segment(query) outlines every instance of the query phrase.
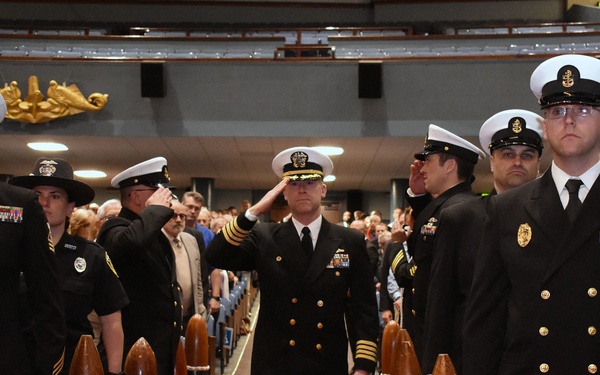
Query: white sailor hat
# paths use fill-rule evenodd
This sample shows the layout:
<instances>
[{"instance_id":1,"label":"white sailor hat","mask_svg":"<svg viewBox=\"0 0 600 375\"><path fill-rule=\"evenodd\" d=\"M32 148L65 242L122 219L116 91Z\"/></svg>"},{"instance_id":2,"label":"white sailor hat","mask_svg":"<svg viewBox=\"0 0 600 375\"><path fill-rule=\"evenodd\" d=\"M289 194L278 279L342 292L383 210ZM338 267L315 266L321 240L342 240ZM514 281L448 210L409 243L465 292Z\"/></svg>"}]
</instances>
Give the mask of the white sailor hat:
<instances>
[{"instance_id":1,"label":"white sailor hat","mask_svg":"<svg viewBox=\"0 0 600 375\"><path fill-rule=\"evenodd\" d=\"M136 185L143 185L151 187L167 187L172 188L169 182L170 180L167 167L167 160L163 157L155 157L128 168L115 176L111 181L111 185L114 187L123 188Z\"/></svg>"},{"instance_id":2,"label":"white sailor hat","mask_svg":"<svg viewBox=\"0 0 600 375\"><path fill-rule=\"evenodd\" d=\"M281 178L289 177L291 181L302 180L320 180L331 173L333 169L333 164L330 158L326 155L309 147L293 147L280 152L272 161L272 168L276 175Z\"/></svg>"},{"instance_id":3,"label":"white sailor hat","mask_svg":"<svg viewBox=\"0 0 600 375\"><path fill-rule=\"evenodd\" d=\"M590 56L572 54L567 55L563 55L548 59L539 65L532 74L530 81L531 90L538 100L542 109L552 105L567 103L584 104L597 106L600 105L600 60Z\"/></svg>"},{"instance_id":4,"label":"white sailor hat","mask_svg":"<svg viewBox=\"0 0 600 375\"><path fill-rule=\"evenodd\" d=\"M3 121L6 115L7 111L7 105L5 100L1 94L0 96L0 123Z\"/></svg>"},{"instance_id":5,"label":"white sailor hat","mask_svg":"<svg viewBox=\"0 0 600 375\"><path fill-rule=\"evenodd\" d=\"M530 146L538 150L541 156L543 145L542 137L543 135L543 118L535 113L529 111L518 109L512 109L499 112L485 121L480 130L479 137L482 148L489 154L495 149L511 145L521 145Z\"/></svg>"},{"instance_id":6,"label":"white sailor hat","mask_svg":"<svg viewBox=\"0 0 600 375\"><path fill-rule=\"evenodd\" d=\"M424 151L413 155L416 159L424 161L429 154L438 153L447 153L461 157L475 164L476 164L479 159L485 158L485 153L476 146L464 139L440 127L430 123L428 134L425 140Z\"/></svg>"}]
</instances>

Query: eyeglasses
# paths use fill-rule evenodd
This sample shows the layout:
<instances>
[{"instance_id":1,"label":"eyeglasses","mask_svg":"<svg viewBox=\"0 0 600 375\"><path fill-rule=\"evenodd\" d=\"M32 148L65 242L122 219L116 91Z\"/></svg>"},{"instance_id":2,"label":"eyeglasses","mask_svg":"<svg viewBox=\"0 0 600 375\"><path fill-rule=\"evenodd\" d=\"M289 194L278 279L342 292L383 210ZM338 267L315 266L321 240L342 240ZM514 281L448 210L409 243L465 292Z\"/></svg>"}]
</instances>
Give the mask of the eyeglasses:
<instances>
[{"instance_id":1,"label":"eyeglasses","mask_svg":"<svg viewBox=\"0 0 600 375\"><path fill-rule=\"evenodd\" d=\"M146 189L140 189L132 190L129 194L130 197L134 192L149 191L154 191L152 192L159 190L156 188L148 188Z\"/></svg>"},{"instance_id":2,"label":"eyeglasses","mask_svg":"<svg viewBox=\"0 0 600 375\"><path fill-rule=\"evenodd\" d=\"M180 218L182 220L186 220L187 218L187 214L183 214L183 213L180 214L174 213L172 217L173 220L177 220L175 219Z\"/></svg>"},{"instance_id":3,"label":"eyeglasses","mask_svg":"<svg viewBox=\"0 0 600 375\"><path fill-rule=\"evenodd\" d=\"M556 106L545 109L545 114L547 118L552 119L556 119L560 118L565 117L568 111L570 110L573 116L578 117L588 117L592 114L593 110L597 110L595 107L587 105L575 105L570 107Z\"/></svg>"}]
</instances>

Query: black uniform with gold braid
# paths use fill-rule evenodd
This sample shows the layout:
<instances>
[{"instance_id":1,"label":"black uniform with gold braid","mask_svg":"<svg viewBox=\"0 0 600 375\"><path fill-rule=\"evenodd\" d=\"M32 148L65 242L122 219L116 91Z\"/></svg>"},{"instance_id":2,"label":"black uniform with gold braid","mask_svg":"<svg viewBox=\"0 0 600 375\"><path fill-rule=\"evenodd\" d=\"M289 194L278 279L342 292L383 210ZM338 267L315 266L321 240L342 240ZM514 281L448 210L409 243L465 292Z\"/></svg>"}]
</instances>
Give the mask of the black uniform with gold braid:
<instances>
[{"instance_id":1,"label":"black uniform with gold braid","mask_svg":"<svg viewBox=\"0 0 600 375\"><path fill-rule=\"evenodd\" d=\"M61 291L59 287L54 249L49 238L49 228L36 194L29 190L0 183L0 237L2 241L2 250L0 254L0 294L2 302L0 315L0 374L27 375L34 373L57 375L63 368L66 327ZM22 270L28 290L28 312L24 314L18 307L19 274ZM33 323L29 328L22 326L30 312Z\"/></svg>"},{"instance_id":2,"label":"black uniform with gold braid","mask_svg":"<svg viewBox=\"0 0 600 375\"><path fill-rule=\"evenodd\" d=\"M311 374L344 375L348 373L348 346L344 323L344 309L350 289L358 338L355 362L355 368L373 371L376 363L376 342L378 331L377 308L372 275L363 237L359 232L323 221L314 253L307 268L301 266L306 262L296 230L291 221L279 224L255 224L242 214L223 228L210 243L207 252L208 262L217 267L235 270L257 270L260 282L261 298L260 316L255 334L252 361L252 374Z\"/></svg>"}]
</instances>

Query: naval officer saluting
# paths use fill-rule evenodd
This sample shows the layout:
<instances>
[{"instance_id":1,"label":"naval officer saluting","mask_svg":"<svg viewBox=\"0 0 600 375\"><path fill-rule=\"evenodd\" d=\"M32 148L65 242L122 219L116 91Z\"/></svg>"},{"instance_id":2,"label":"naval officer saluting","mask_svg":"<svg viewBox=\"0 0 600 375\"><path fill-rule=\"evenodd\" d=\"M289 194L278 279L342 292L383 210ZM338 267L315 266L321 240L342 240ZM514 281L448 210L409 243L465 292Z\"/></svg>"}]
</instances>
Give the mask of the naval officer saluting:
<instances>
[{"instance_id":1,"label":"naval officer saluting","mask_svg":"<svg viewBox=\"0 0 600 375\"><path fill-rule=\"evenodd\" d=\"M207 260L215 267L236 270L257 270L261 288L261 307L255 334L252 361L252 375L294 374L303 375L346 375L348 371L348 343L344 321L344 311L350 297L358 340L354 360L355 374L368 374L374 371L376 363L378 324L378 313L372 274L363 237L359 232L330 223L321 216L321 202L328 190L322 179L333 171L333 164L329 157L309 147L295 147L282 151L273 159L272 168L281 181L257 203L224 227L211 242L207 250ZM259 216L268 212L281 192L291 209L292 219L278 224L256 223Z\"/></svg>"}]
</instances>

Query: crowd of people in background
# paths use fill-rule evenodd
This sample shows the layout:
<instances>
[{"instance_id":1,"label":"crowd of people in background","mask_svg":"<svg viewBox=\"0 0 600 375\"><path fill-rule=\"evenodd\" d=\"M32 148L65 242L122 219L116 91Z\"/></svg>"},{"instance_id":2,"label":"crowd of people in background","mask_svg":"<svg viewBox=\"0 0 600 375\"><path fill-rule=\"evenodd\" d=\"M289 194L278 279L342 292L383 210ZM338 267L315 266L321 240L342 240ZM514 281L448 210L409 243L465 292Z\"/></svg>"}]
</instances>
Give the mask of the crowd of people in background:
<instances>
[{"instance_id":1,"label":"crowd of people in background","mask_svg":"<svg viewBox=\"0 0 600 375\"><path fill-rule=\"evenodd\" d=\"M344 212L337 226L322 216L321 203L328 190L323 180L334 168L329 157L309 147L288 148L276 156L271 167L281 181L253 206L248 200L224 210L208 211L199 192L186 192L180 199L171 192L166 159L157 156L120 172L111 182L121 195L98 206L91 204L95 194L90 186L74 179L71 164L59 158L39 158L30 175L13 177L7 186L0 186L1 213L0 232L8 250L2 254L3 300L0 372L19 374L67 374L77 341L82 334L95 335L108 375L122 374L123 354L142 336L155 352L159 375L172 374L176 350L187 321L194 314L215 314L238 279L240 270L256 270L261 284L261 312L254 340L252 371L255 375L288 372L292 374L347 374L348 342L353 354L354 374L372 374L376 366L381 335L385 326L395 319L409 332L423 373L431 374L438 353L449 353L459 374L596 373L600 364L600 337L597 333L600 258L598 254L600 147L600 61L589 56L563 55L544 61L531 76L531 86L545 117L517 108L496 113L479 128L481 148L441 127L430 124L422 153L416 153L405 194L410 207L395 208L388 224L379 210ZM476 163L489 156L494 184L490 196L476 198L471 188ZM287 200L291 213L278 223L261 223L258 217L267 214L280 193ZM552 166L539 178L544 138L553 152Z\"/></svg>"}]
</instances>

